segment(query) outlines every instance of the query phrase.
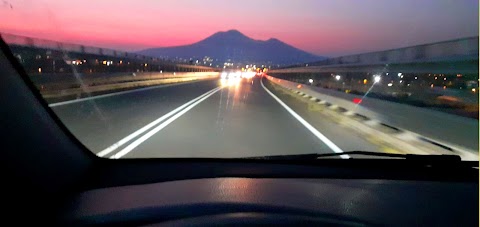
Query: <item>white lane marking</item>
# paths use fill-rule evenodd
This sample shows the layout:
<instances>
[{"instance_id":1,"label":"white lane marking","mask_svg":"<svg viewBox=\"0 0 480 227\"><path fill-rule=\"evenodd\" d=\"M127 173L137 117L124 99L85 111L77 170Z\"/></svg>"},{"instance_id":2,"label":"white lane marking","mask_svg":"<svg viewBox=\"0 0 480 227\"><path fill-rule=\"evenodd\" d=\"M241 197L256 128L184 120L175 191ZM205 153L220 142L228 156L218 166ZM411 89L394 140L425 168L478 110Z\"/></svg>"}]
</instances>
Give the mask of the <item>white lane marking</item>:
<instances>
[{"instance_id":1,"label":"white lane marking","mask_svg":"<svg viewBox=\"0 0 480 227\"><path fill-rule=\"evenodd\" d=\"M187 81L189 82L182 83L168 84L160 85L149 87L142 88L112 93L94 96L91 96L83 98L54 103L52 103L47 106L52 107L53 107L70 104L80 102L97 99L102 98L119 95L130 93L154 89L159 88L163 88L178 85L182 85L196 82L200 82L198 81Z\"/></svg>"},{"instance_id":2,"label":"white lane marking","mask_svg":"<svg viewBox=\"0 0 480 227\"><path fill-rule=\"evenodd\" d=\"M194 107L221 89L222 88L219 88L200 99L195 102L173 116L156 127L133 142L117 153L111 157L109 158L114 159L118 159L122 157L131 151L142 143L148 139L167 126L175 120L180 117Z\"/></svg>"},{"instance_id":3,"label":"white lane marking","mask_svg":"<svg viewBox=\"0 0 480 227\"><path fill-rule=\"evenodd\" d=\"M261 81L261 84L265 91L269 94L283 107L295 118L312 133L332 150L336 153L343 153L345 152L341 149L325 136L316 129L299 115L289 107L275 95L264 86L263 81ZM340 155L341 158L345 159L349 159L351 157L348 155Z\"/></svg>"},{"instance_id":4,"label":"white lane marking","mask_svg":"<svg viewBox=\"0 0 480 227\"><path fill-rule=\"evenodd\" d=\"M168 113L159 118L143 127L131 134L125 137L107 148L97 153L97 156L102 157L112 152L118 148L151 128L178 112L182 109L190 105L196 101L209 94L217 91L221 88L215 88L211 90L188 102L180 106Z\"/></svg>"}]
</instances>

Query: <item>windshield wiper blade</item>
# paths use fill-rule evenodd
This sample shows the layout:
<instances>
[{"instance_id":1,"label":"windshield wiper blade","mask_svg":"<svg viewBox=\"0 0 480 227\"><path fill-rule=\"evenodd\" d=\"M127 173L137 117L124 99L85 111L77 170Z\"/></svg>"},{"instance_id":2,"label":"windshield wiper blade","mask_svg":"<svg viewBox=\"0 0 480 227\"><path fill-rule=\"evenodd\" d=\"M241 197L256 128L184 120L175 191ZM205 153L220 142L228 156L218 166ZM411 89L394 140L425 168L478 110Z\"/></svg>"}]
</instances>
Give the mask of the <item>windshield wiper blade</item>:
<instances>
[{"instance_id":1,"label":"windshield wiper blade","mask_svg":"<svg viewBox=\"0 0 480 227\"><path fill-rule=\"evenodd\" d=\"M257 159L280 160L294 160L305 159L309 160L320 159L326 157L332 157L344 155L350 155L348 156L356 155L371 156L382 157L397 158L414 161L425 162L461 162L461 157L457 155L430 155L408 154L398 154L377 152L361 151L348 151L350 152L334 153L329 153L321 154L315 153L303 154L283 155L271 156L253 157L250 159Z\"/></svg>"}]
</instances>

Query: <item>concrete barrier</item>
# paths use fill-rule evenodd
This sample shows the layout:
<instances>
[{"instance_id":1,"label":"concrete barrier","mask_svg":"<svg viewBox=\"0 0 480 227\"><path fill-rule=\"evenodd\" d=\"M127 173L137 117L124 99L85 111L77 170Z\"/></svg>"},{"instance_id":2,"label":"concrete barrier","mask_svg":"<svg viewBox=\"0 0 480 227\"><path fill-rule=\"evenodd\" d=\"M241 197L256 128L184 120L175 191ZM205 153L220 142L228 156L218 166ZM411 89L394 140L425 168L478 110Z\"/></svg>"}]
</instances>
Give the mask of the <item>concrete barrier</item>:
<instances>
[{"instance_id":1,"label":"concrete barrier","mask_svg":"<svg viewBox=\"0 0 480 227\"><path fill-rule=\"evenodd\" d=\"M114 75L111 74L107 75L66 75L61 76L53 75L49 78L42 81L32 79L35 85L39 88L40 92L45 99L50 102L62 101L79 98L88 95L104 94L121 90L135 89L141 87L155 86L164 84L181 83L199 80L214 79L219 77L219 72L190 72L188 73L148 73L130 74L122 73Z\"/></svg>"},{"instance_id":2,"label":"concrete barrier","mask_svg":"<svg viewBox=\"0 0 480 227\"><path fill-rule=\"evenodd\" d=\"M464 153L468 156L476 156L478 159L478 120L458 116L437 111L396 103L365 97L354 95L293 82L276 78L270 76L266 76L268 80L288 89L295 91L300 94L304 94L319 101L345 109L346 113L367 119L372 120L398 130L404 131L419 139L429 141L433 144L437 144L457 152ZM362 100L360 104L353 103L353 99Z\"/></svg>"},{"instance_id":3,"label":"concrete barrier","mask_svg":"<svg viewBox=\"0 0 480 227\"><path fill-rule=\"evenodd\" d=\"M215 72L170 72L166 73L154 72L125 72L121 73L113 73L91 74L38 74L30 75L30 78L40 91L51 91L75 88L79 88L82 86L95 86L109 84L130 82L134 82L172 78L195 78L218 77L219 73Z\"/></svg>"}]
</instances>

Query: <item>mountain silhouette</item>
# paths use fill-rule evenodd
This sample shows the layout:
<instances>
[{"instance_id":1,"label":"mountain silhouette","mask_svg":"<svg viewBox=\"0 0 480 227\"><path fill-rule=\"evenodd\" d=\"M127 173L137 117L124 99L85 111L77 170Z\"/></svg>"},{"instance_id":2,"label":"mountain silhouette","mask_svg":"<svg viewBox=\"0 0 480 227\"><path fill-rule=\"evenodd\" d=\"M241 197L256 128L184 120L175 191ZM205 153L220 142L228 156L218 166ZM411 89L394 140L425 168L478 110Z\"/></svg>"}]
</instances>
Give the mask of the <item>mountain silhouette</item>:
<instances>
[{"instance_id":1,"label":"mountain silhouette","mask_svg":"<svg viewBox=\"0 0 480 227\"><path fill-rule=\"evenodd\" d=\"M286 65L316 61L324 59L326 57L317 56L301 50L287 44L277 39L273 38L264 41L251 39L240 32L236 30L230 30L228 31L218 32L205 39L193 44L181 46L154 48L146 49L138 52L141 54L156 57L165 58L202 59L207 56L221 63L229 61L237 63L251 63L272 65L277 64L282 65Z\"/></svg>"}]
</instances>

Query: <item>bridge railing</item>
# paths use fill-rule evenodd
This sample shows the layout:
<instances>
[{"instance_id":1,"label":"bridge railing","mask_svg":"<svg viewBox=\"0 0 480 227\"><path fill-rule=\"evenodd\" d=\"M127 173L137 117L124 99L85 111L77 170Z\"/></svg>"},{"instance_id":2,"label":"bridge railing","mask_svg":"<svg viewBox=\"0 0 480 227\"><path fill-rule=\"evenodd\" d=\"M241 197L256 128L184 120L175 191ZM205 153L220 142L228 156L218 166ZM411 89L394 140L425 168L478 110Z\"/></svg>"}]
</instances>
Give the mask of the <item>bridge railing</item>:
<instances>
[{"instance_id":1,"label":"bridge railing","mask_svg":"<svg viewBox=\"0 0 480 227\"><path fill-rule=\"evenodd\" d=\"M62 101L92 95L102 94L143 87L210 79L218 77L218 73L214 68L201 66L182 64L165 59L161 59L122 51L60 42L8 34L0 33L1 38L8 44L13 54L23 66L25 71L47 101Z\"/></svg>"},{"instance_id":2,"label":"bridge railing","mask_svg":"<svg viewBox=\"0 0 480 227\"><path fill-rule=\"evenodd\" d=\"M25 55L40 55L46 51L54 52L53 56L46 56L53 60L62 60L66 61L75 60L76 57L81 56L83 60L90 56L92 60L100 61L95 64L102 66L102 60L118 62L122 61L126 63L137 63L143 65L144 67L137 67L132 71L169 71L173 72L177 71L182 72L200 72L215 71L216 69L211 67L194 65L189 65L184 62L180 62L164 58L157 58L134 53L110 49L54 41L36 38L15 35L4 33L0 33L1 38L13 49L16 48L23 48ZM126 69L129 67L121 67L117 64L113 64L110 69L117 68L123 68L119 71L129 72L133 69ZM25 56L19 56L24 58L22 63L28 67L35 63L30 62L25 62ZM54 73L62 73L57 71L51 71ZM62 62L55 62L58 64L62 64ZM95 69L91 71L95 74ZM37 70L38 66L33 68ZM39 61L39 59L33 59Z\"/></svg>"},{"instance_id":3,"label":"bridge railing","mask_svg":"<svg viewBox=\"0 0 480 227\"><path fill-rule=\"evenodd\" d=\"M121 57L134 60L135 59L141 59L149 62L166 61L168 59L162 59L141 55L133 53L105 48L103 48L66 43L49 40L42 39L15 35L3 33L1 33L2 39L10 45L17 45L26 47L46 49L78 53L87 54L91 54L104 56L117 57Z\"/></svg>"},{"instance_id":4,"label":"bridge railing","mask_svg":"<svg viewBox=\"0 0 480 227\"><path fill-rule=\"evenodd\" d=\"M359 54L327 59L326 60L310 64L318 66L323 65L363 65L367 64L371 65L378 64L391 64L424 62L443 61L450 61L474 59L478 60L479 44L479 37L468 37L470 38L465 38L429 44L420 45L382 51Z\"/></svg>"}]
</instances>

